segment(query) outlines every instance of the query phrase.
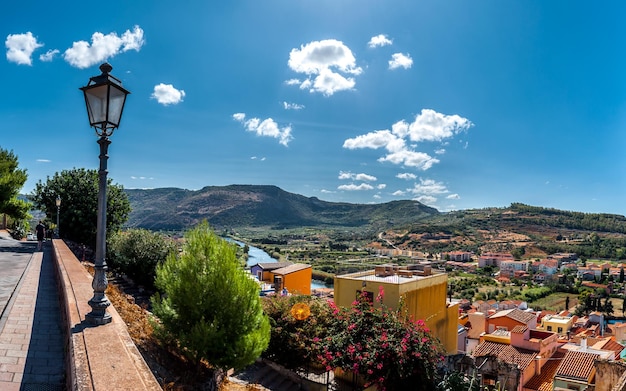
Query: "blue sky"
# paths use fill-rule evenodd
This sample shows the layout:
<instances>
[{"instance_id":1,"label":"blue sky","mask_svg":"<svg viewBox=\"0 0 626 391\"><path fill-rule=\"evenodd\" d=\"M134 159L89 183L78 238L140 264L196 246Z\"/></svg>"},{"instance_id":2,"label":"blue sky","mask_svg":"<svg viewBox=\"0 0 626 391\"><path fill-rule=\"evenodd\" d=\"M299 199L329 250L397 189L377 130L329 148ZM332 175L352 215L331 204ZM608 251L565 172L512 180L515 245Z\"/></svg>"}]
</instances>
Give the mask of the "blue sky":
<instances>
[{"instance_id":1,"label":"blue sky","mask_svg":"<svg viewBox=\"0 0 626 391\"><path fill-rule=\"evenodd\" d=\"M26 0L6 3L0 16L0 34L6 43L0 69L4 94L0 98L0 147L14 151L30 176L22 192L29 193L37 182L66 168L98 168L98 139L89 125L80 87L99 72L98 66L106 60L130 92L120 127L111 137L109 177L126 188L176 187L196 190L208 185L253 184L276 185L289 192L340 202L376 203L413 198L442 211L509 205L511 201L575 211L626 214L626 49L626 5L616 0L596 4L580 1L355 0L165 1L52 2Z\"/></svg>"}]
</instances>

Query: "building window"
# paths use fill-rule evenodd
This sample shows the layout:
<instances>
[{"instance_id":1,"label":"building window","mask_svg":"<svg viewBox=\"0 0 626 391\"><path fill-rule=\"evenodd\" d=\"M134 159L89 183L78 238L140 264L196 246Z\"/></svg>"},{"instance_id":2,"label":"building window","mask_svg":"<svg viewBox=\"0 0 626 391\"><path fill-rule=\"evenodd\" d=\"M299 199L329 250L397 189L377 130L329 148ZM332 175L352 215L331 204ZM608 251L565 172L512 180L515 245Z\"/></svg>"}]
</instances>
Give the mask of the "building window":
<instances>
[{"instance_id":1,"label":"building window","mask_svg":"<svg viewBox=\"0 0 626 391\"><path fill-rule=\"evenodd\" d=\"M547 331L552 331L552 326L547 326Z\"/></svg>"},{"instance_id":2,"label":"building window","mask_svg":"<svg viewBox=\"0 0 626 391\"><path fill-rule=\"evenodd\" d=\"M560 335L561 333L562 335L563 329L562 327L558 327L557 331Z\"/></svg>"}]
</instances>

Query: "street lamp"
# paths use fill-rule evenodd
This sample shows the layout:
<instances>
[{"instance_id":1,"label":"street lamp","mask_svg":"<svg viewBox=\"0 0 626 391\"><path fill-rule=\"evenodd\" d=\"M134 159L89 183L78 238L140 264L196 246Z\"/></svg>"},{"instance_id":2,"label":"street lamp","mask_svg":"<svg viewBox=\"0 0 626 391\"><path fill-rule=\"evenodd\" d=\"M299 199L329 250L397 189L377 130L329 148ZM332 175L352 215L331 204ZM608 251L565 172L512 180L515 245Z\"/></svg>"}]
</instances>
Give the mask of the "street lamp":
<instances>
[{"instance_id":1,"label":"street lamp","mask_svg":"<svg viewBox=\"0 0 626 391\"><path fill-rule=\"evenodd\" d=\"M102 75L91 77L87 86L79 88L83 91L90 124L95 130L100 148L99 184L97 222L96 250L94 267L95 273L92 285L95 295L88 302L92 309L90 313L86 314L86 321L96 325L102 325L111 322L111 315L105 312L110 303L105 293L108 283L106 276L107 267L105 258L106 252L107 172L108 147L111 142L108 137L112 135L114 131L119 125L124 107L126 97L130 92L122 87L122 82L108 73L112 70L111 64L105 63L100 66Z\"/></svg>"},{"instance_id":2,"label":"street lamp","mask_svg":"<svg viewBox=\"0 0 626 391\"><path fill-rule=\"evenodd\" d=\"M59 220L60 212L61 200L60 196L57 195L56 201L55 201L57 209L56 230L57 231L56 234L57 237L60 237L60 231Z\"/></svg>"}]
</instances>

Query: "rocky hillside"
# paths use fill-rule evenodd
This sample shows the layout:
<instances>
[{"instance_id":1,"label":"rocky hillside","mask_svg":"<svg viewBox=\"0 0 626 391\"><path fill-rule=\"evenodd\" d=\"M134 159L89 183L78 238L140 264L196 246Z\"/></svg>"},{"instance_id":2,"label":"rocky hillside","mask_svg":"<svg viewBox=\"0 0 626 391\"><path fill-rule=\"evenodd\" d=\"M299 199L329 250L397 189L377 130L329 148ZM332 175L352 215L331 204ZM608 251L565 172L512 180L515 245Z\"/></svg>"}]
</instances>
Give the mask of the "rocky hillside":
<instances>
[{"instance_id":1,"label":"rocky hillside","mask_svg":"<svg viewBox=\"0 0 626 391\"><path fill-rule=\"evenodd\" d=\"M384 237L396 247L408 250L419 250L434 253L457 250L472 251L476 253L491 251L506 251L522 257L540 257L557 252L574 252L587 257L596 257L608 259L626 259L626 217L612 214L573 212L514 203L505 208L489 208L457 211L435 215L431 218L418 221L409 225L387 230Z\"/></svg>"},{"instance_id":2,"label":"rocky hillside","mask_svg":"<svg viewBox=\"0 0 626 391\"><path fill-rule=\"evenodd\" d=\"M405 225L439 214L437 210L415 201L406 200L379 204L358 204L327 202L314 197L307 197L287 192L275 186L247 185L231 185L229 186L210 186L194 191L175 188L143 189L126 189L132 209L127 226L156 230L183 230L196 224L205 219L215 228L260 227L271 229L282 229L298 227L327 227L331 228L356 227L379 229L396 225Z\"/></svg>"}]
</instances>

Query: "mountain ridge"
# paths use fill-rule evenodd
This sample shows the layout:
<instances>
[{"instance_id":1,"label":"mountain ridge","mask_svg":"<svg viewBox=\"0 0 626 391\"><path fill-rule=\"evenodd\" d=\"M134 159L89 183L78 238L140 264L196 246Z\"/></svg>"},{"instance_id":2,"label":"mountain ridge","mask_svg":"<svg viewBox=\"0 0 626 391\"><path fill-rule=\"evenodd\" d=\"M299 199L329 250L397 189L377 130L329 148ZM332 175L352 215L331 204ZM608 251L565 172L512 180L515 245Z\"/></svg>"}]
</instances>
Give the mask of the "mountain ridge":
<instances>
[{"instance_id":1,"label":"mountain ridge","mask_svg":"<svg viewBox=\"0 0 626 391\"><path fill-rule=\"evenodd\" d=\"M273 229L281 229L297 227L381 227L397 224L406 224L439 214L438 210L413 200L403 200L377 204L357 204L323 201L316 197L309 197L285 191L275 185L229 185L225 186L207 186L199 190L189 190L171 187L152 189L124 189L130 200L132 210L127 223L128 227L156 230L184 230L206 219L214 228L267 227Z\"/></svg>"}]
</instances>

